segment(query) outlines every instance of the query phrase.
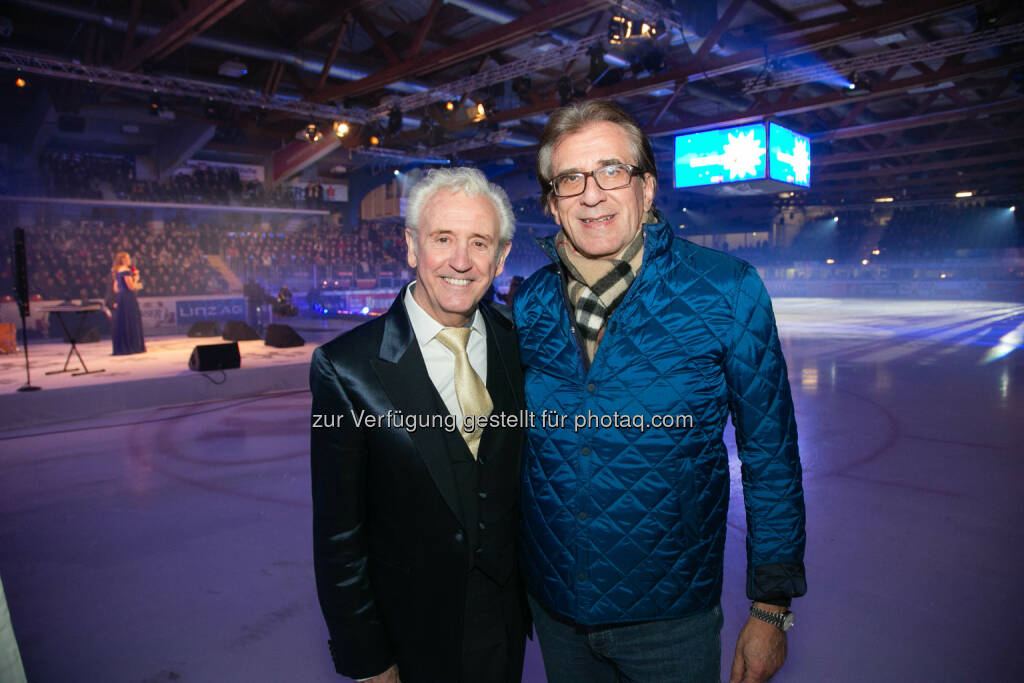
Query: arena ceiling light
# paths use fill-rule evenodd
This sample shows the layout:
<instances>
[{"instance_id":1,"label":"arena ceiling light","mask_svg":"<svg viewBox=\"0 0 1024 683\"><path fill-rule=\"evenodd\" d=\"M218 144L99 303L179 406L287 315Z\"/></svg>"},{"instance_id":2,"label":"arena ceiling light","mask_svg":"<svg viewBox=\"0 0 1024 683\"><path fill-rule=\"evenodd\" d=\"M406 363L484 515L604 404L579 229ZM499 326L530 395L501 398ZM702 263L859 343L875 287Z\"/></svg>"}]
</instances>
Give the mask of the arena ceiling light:
<instances>
[{"instance_id":1,"label":"arena ceiling light","mask_svg":"<svg viewBox=\"0 0 1024 683\"><path fill-rule=\"evenodd\" d=\"M333 131L335 135L339 138L343 138L349 133L350 127L348 123L343 121L338 121L333 124Z\"/></svg>"},{"instance_id":2,"label":"arena ceiling light","mask_svg":"<svg viewBox=\"0 0 1024 683\"><path fill-rule=\"evenodd\" d=\"M306 126L304 133L306 140L312 143L319 142L323 136L321 131L316 123L311 123Z\"/></svg>"},{"instance_id":3,"label":"arena ceiling light","mask_svg":"<svg viewBox=\"0 0 1024 683\"><path fill-rule=\"evenodd\" d=\"M973 191L962 191L955 193L955 198L968 198L973 197L974 193Z\"/></svg>"}]
</instances>

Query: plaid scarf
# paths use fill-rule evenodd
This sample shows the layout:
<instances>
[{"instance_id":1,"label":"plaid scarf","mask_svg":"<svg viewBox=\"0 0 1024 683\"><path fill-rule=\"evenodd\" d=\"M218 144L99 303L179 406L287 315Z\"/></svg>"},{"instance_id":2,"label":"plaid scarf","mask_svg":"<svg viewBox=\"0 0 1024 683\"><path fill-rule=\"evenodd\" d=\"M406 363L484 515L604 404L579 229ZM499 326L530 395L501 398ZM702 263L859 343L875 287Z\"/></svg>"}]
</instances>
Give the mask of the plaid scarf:
<instances>
[{"instance_id":1,"label":"plaid scarf","mask_svg":"<svg viewBox=\"0 0 1024 683\"><path fill-rule=\"evenodd\" d=\"M583 338L589 359L593 360L608 318L624 298L642 263L643 249L643 230L639 231L618 255L599 259L590 259L577 252L563 229L555 238L556 250L569 275L567 286L568 295L574 310L576 323Z\"/></svg>"}]
</instances>

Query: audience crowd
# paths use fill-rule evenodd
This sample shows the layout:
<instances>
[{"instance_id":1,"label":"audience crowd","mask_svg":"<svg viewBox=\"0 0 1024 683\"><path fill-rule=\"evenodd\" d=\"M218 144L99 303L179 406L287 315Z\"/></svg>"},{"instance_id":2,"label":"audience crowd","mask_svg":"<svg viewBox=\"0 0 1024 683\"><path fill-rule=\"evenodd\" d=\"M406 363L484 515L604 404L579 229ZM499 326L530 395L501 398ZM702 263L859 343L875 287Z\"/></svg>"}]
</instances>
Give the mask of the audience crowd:
<instances>
[{"instance_id":1,"label":"audience crowd","mask_svg":"<svg viewBox=\"0 0 1024 683\"><path fill-rule=\"evenodd\" d=\"M242 180L236 168L224 166L183 167L181 172L160 181L137 179L134 162L128 157L111 155L62 152L46 152L41 155L39 165L42 175L41 192L47 196L67 198L102 199L194 204L199 203L229 205L264 206L287 208L323 208L323 186L311 183L301 190L286 184L270 190L257 180Z\"/></svg>"},{"instance_id":2,"label":"audience crowd","mask_svg":"<svg viewBox=\"0 0 1024 683\"><path fill-rule=\"evenodd\" d=\"M242 281L254 280L272 292L286 284L337 282L343 287L389 286L408 271L402 224L394 222L366 222L353 229L313 222L297 230L265 232L260 229L207 222L192 225L184 221L167 221L162 228L146 228L136 223L84 220L28 230L28 260L31 293L46 299L110 299L110 260L117 251L128 251L142 274L144 297L227 293L227 282L207 261L205 254L220 255ZM960 258L981 249L1020 247L1023 232L1009 208L932 206L897 209L882 226L870 211L842 211L837 222L825 216L806 222L789 248L775 248L766 243L734 249L716 240L714 245L758 265L773 266L833 259L840 265L859 266L863 257L874 263L908 262ZM537 238L554 234L556 227L521 223L501 281L505 283L514 276L527 276L550 262L535 243ZM61 184L61 191L77 196L90 191L86 179L99 178L112 183L126 180L131 173L112 156L106 164L87 168L69 155L55 162L78 171L80 182ZM0 292L13 294L11 228L0 229ZM237 179L204 174L201 186L234 192ZM188 183L180 185L183 192L193 191Z\"/></svg>"}]
</instances>

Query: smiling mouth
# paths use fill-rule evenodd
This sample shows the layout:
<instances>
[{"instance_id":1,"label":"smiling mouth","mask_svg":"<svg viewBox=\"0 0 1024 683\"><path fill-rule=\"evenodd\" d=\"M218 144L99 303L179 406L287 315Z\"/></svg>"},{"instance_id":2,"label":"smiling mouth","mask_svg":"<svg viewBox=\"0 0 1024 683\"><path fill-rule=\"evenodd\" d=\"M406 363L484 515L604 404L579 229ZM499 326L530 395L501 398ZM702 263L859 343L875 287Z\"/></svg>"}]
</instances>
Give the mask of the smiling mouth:
<instances>
[{"instance_id":1,"label":"smiling mouth","mask_svg":"<svg viewBox=\"0 0 1024 683\"><path fill-rule=\"evenodd\" d=\"M614 215L606 215L601 217L589 218L581 218L580 221L585 224L597 224L604 223L608 222L614 218Z\"/></svg>"},{"instance_id":2,"label":"smiling mouth","mask_svg":"<svg viewBox=\"0 0 1024 683\"><path fill-rule=\"evenodd\" d=\"M445 282L451 285L458 286L467 286L473 281L466 279L462 279L447 277L441 277Z\"/></svg>"}]
</instances>

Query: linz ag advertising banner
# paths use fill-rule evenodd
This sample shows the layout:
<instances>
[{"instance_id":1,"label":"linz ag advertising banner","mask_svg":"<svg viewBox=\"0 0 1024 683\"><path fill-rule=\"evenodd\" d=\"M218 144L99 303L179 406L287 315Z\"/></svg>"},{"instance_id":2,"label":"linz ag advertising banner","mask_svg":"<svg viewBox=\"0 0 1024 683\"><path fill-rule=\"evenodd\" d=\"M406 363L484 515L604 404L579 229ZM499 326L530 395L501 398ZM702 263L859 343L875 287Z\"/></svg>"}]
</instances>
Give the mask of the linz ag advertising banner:
<instances>
[{"instance_id":1,"label":"linz ag advertising banner","mask_svg":"<svg viewBox=\"0 0 1024 683\"><path fill-rule=\"evenodd\" d=\"M225 322L231 320L245 320L245 302L244 298L180 300L176 302L178 324L189 324L200 321L210 321Z\"/></svg>"}]
</instances>

